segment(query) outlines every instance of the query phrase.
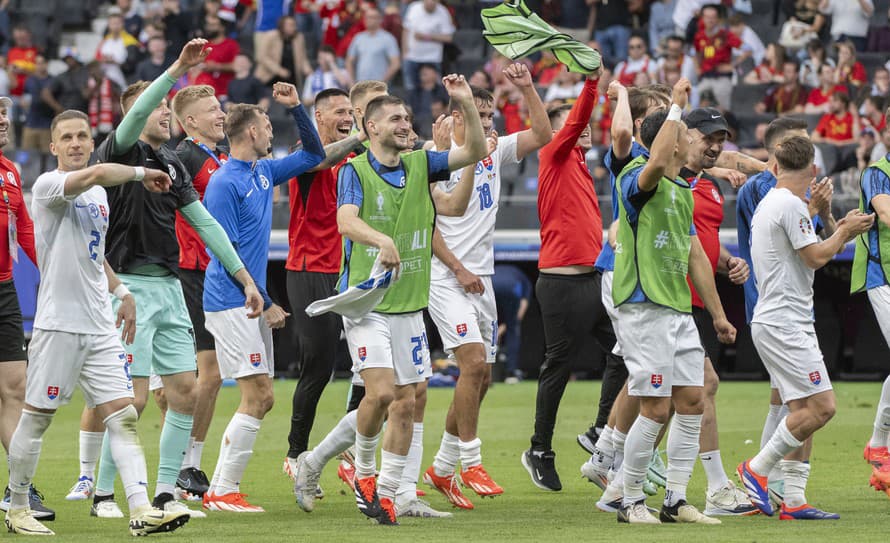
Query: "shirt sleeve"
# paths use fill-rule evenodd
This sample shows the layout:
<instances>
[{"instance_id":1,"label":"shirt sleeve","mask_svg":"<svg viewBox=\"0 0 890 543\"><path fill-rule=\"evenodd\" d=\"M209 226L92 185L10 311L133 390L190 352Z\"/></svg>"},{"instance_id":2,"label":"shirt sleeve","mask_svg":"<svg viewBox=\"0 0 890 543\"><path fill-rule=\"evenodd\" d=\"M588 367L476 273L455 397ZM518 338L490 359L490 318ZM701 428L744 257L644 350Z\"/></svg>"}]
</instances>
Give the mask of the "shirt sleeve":
<instances>
[{"instance_id":1,"label":"shirt sleeve","mask_svg":"<svg viewBox=\"0 0 890 543\"><path fill-rule=\"evenodd\" d=\"M598 97L597 89L598 79L587 79L580 95L570 111L563 126L553 137L552 141L545 146L550 148L555 162L564 161L572 149L576 146L578 138L587 126Z\"/></svg>"},{"instance_id":2,"label":"shirt sleeve","mask_svg":"<svg viewBox=\"0 0 890 543\"><path fill-rule=\"evenodd\" d=\"M815 132L823 136L825 136L827 132L827 127L829 119L831 115L827 114L821 117L814 131Z\"/></svg>"},{"instance_id":3,"label":"shirt sleeve","mask_svg":"<svg viewBox=\"0 0 890 543\"><path fill-rule=\"evenodd\" d=\"M426 151L427 155L429 182L431 183L439 181L448 180L451 172L448 167L448 159L449 151Z\"/></svg>"},{"instance_id":4,"label":"shirt sleeve","mask_svg":"<svg viewBox=\"0 0 890 543\"><path fill-rule=\"evenodd\" d=\"M866 201L868 202L869 210L874 211L874 209L871 205L871 201L875 196L883 194L887 195L890 194L890 178L877 168L867 168L863 174L862 181L862 187Z\"/></svg>"},{"instance_id":5,"label":"shirt sleeve","mask_svg":"<svg viewBox=\"0 0 890 543\"><path fill-rule=\"evenodd\" d=\"M179 170L180 176L178 182L174 181L172 189L178 200L178 207L181 208L200 200L200 197L192 182L191 177L183 170Z\"/></svg>"},{"instance_id":6,"label":"shirt sleeve","mask_svg":"<svg viewBox=\"0 0 890 543\"><path fill-rule=\"evenodd\" d=\"M339 169L338 178L338 199L337 203L338 207L348 204L354 205L361 207L363 200L363 190L356 171L352 165L348 163Z\"/></svg>"},{"instance_id":7,"label":"shirt sleeve","mask_svg":"<svg viewBox=\"0 0 890 543\"><path fill-rule=\"evenodd\" d=\"M358 35L356 35L351 42L347 50L347 57L356 57L362 37Z\"/></svg>"},{"instance_id":8,"label":"shirt sleeve","mask_svg":"<svg viewBox=\"0 0 890 543\"><path fill-rule=\"evenodd\" d=\"M635 224L638 220L639 212L655 191L645 192L641 191L638 185L638 178L644 166L640 166L624 175L620 184L621 197L627 211L628 220L631 224Z\"/></svg>"},{"instance_id":9,"label":"shirt sleeve","mask_svg":"<svg viewBox=\"0 0 890 543\"><path fill-rule=\"evenodd\" d=\"M271 174L273 184L278 185L309 170L319 164L326 156L318 134L302 105L298 105L290 111L296 123L303 146L302 149L296 151L283 158L266 161Z\"/></svg>"},{"instance_id":10,"label":"shirt sleeve","mask_svg":"<svg viewBox=\"0 0 890 543\"><path fill-rule=\"evenodd\" d=\"M789 239L793 249L798 250L818 242L819 240L817 236L807 209L803 202L799 202L792 206L785 206L780 217L781 225Z\"/></svg>"},{"instance_id":11,"label":"shirt sleeve","mask_svg":"<svg viewBox=\"0 0 890 543\"><path fill-rule=\"evenodd\" d=\"M517 164L520 162L517 156L518 132L504 136L498 137L498 146L496 151L499 155L499 162L501 165L508 164Z\"/></svg>"},{"instance_id":12,"label":"shirt sleeve","mask_svg":"<svg viewBox=\"0 0 890 543\"><path fill-rule=\"evenodd\" d=\"M60 174L53 172L48 172L38 177L32 188L32 197L34 202L45 207L50 208L59 207L76 198L76 194L66 197L64 191L65 183L68 173Z\"/></svg>"},{"instance_id":13,"label":"shirt sleeve","mask_svg":"<svg viewBox=\"0 0 890 543\"><path fill-rule=\"evenodd\" d=\"M386 54L389 59L396 58L400 57L400 52L398 44L394 36L386 32Z\"/></svg>"}]
</instances>

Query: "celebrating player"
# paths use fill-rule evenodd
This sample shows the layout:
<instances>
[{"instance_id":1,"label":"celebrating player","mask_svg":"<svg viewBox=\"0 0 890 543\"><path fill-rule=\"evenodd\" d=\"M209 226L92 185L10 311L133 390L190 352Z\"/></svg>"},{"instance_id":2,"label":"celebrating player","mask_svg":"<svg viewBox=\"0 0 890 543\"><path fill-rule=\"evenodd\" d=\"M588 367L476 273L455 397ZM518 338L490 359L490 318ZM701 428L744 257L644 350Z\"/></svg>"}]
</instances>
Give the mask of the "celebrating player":
<instances>
[{"instance_id":1,"label":"celebrating player","mask_svg":"<svg viewBox=\"0 0 890 543\"><path fill-rule=\"evenodd\" d=\"M29 507L29 487L37 466L43 437L57 408L69 402L77 385L82 389L87 405L95 409L107 428L110 450L120 471L130 510L129 530L133 536L174 530L189 521L188 511L161 511L150 506L146 488L146 463L135 429L137 418L127 360L115 328L125 321L122 340L133 342L135 313L134 298L111 270L103 255L109 220L109 205L104 187L119 186L133 180L141 181L139 190L155 193L168 191L172 182L164 171L113 164L103 164L86 168L93 146L88 117L82 112L67 110L53 119L51 152L58 158L59 169L40 175L33 187L34 216L41 277L28 372L25 406L10 445L10 484L12 495L5 522L11 532L32 535L54 535L51 531L32 516ZM119 300L116 325L113 319L109 291Z\"/></svg>"}]
</instances>

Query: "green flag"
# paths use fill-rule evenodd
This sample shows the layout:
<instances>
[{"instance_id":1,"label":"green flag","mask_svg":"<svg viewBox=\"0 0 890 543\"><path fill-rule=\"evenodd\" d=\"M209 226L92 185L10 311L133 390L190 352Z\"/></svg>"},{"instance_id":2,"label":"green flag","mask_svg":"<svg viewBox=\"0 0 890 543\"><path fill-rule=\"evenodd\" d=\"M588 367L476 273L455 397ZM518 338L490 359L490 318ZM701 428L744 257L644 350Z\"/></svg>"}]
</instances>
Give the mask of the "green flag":
<instances>
[{"instance_id":1,"label":"green flag","mask_svg":"<svg viewBox=\"0 0 890 543\"><path fill-rule=\"evenodd\" d=\"M483 9L481 13L484 28L483 35L494 48L509 59L515 60L545 49L550 50L560 62L566 65L569 71L584 74L589 74L597 70L601 65L601 58L598 52L568 35L557 31L537 15L529 10L523 0L507 0L496 7Z\"/></svg>"}]
</instances>

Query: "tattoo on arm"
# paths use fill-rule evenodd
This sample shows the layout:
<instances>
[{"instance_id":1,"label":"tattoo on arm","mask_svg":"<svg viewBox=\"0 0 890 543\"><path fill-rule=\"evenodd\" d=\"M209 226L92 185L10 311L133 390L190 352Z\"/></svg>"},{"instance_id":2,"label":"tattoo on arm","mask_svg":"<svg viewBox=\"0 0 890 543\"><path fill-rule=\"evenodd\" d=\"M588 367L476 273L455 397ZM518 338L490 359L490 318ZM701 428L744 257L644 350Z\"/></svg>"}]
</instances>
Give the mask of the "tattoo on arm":
<instances>
[{"instance_id":1,"label":"tattoo on arm","mask_svg":"<svg viewBox=\"0 0 890 543\"><path fill-rule=\"evenodd\" d=\"M357 135L353 135L340 141L329 144L324 147L326 156L324 160L317 166L312 171L318 171L332 167L345 158L352 150L358 146L360 142Z\"/></svg>"}]
</instances>

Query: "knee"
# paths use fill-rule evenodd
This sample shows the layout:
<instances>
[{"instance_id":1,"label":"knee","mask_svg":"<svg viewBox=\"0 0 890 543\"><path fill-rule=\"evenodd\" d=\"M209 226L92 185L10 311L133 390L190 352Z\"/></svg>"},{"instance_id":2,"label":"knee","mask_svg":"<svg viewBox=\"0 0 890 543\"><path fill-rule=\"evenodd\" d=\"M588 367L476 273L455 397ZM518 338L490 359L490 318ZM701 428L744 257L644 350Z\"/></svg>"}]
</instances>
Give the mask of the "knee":
<instances>
[{"instance_id":1,"label":"knee","mask_svg":"<svg viewBox=\"0 0 890 543\"><path fill-rule=\"evenodd\" d=\"M670 417L670 411L671 403L668 398L641 398L640 403L640 415L645 417L659 424L663 425L667 423Z\"/></svg>"},{"instance_id":2,"label":"knee","mask_svg":"<svg viewBox=\"0 0 890 543\"><path fill-rule=\"evenodd\" d=\"M460 379L466 379L474 383L482 384L488 374L488 370L484 354L473 356L463 361L463 362L460 366Z\"/></svg>"},{"instance_id":3,"label":"knee","mask_svg":"<svg viewBox=\"0 0 890 543\"><path fill-rule=\"evenodd\" d=\"M386 411L393 402L394 396L392 391L375 392L371 392L366 389L365 395L362 401L373 407L373 409L381 411Z\"/></svg>"},{"instance_id":4,"label":"knee","mask_svg":"<svg viewBox=\"0 0 890 543\"><path fill-rule=\"evenodd\" d=\"M389 420L395 423L404 423L409 421L413 421L415 408L415 397L410 397L404 398L391 402L388 411Z\"/></svg>"},{"instance_id":5,"label":"knee","mask_svg":"<svg viewBox=\"0 0 890 543\"><path fill-rule=\"evenodd\" d=\"M820 427L826 425L834 416L836 412L836 404L835 399L833 397L822 400L814 404L812 411L815 418Z\"/></svg>"},{"instance_id":6,"label":"knee","mask_svg":"<svg viewBox=\"0 0 890 543\"><path fill-rule=\"evenodd\" d=\"M260 408L263 414L264 415L271 411L274 405L274 395L270 389L267 394L265 394L261 400Z\"/></svg>"}]
</instances>

